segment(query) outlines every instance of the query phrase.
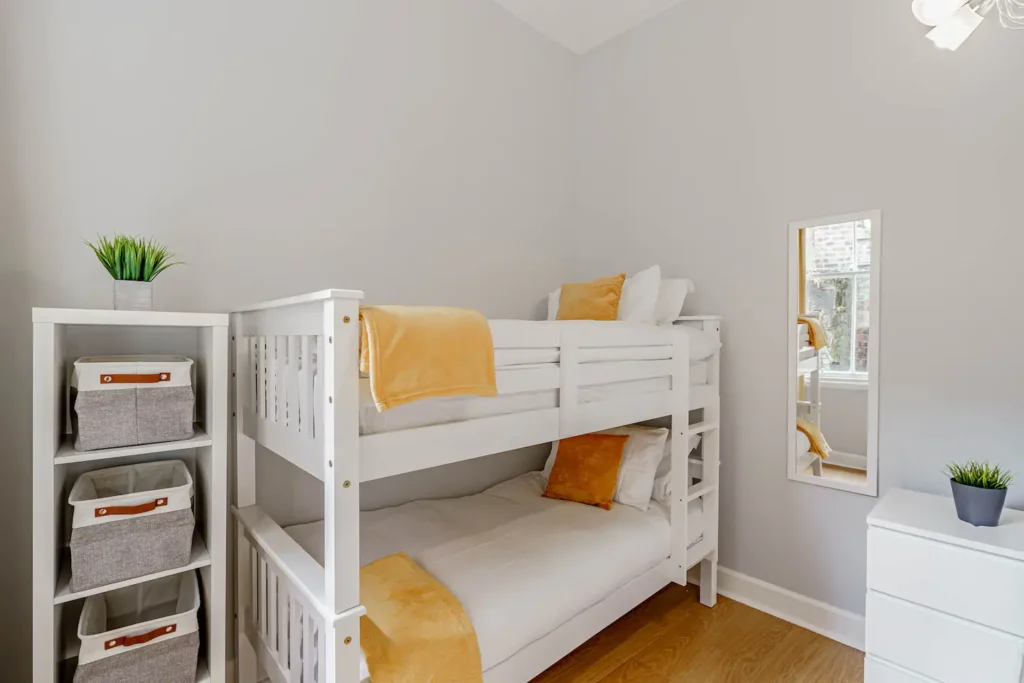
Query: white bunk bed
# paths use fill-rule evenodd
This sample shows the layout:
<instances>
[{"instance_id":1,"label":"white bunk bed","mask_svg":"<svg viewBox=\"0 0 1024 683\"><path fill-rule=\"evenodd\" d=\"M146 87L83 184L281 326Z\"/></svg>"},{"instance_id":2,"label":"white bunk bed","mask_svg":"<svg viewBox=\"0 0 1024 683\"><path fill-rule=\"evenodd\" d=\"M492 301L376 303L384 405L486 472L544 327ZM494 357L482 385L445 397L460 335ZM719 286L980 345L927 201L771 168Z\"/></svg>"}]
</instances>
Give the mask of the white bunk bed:
<instances>
[{"instance_id":1,"label":"white bunk bed","mask_svg":"<svg viewBox=\"0 0 1024 683\"><path fill-rule=\"evenodd\" d=\"M433 399L390 411L394 419L380 422L362 408L358 356L360 291L330 290L249 307L233 314L237 476L237 614L239 682L254 683L268 676L275 683L356 683L362 678L358 620L365 612L359 601L360 537L359 483L669 415L673 418L672 472L684 474L685 486L676 485L670 505L663 509L669 541L660 561L484 671L486 683L522 683L535 676L672 581L685 585L687 570L700 563L702 604L713 606L717 598L719 442L719 352L691 367L689 333L672 327L642 326L623 323L491 321L498 377L498 398ZM302 543L301 529L282 529L256 505L255 447L257 443L324 482L324 514L315 541ZM681 318L677 324L695 327L718 342L718 317ZM687 443L694 432L703 434L697 478L690 467ZM701 421L690 425L691 411L702 410ZM639 511L628 507L629 523L637 522ZM487 495L522 496L492 489Z\"/></svg>"},{"instance_id":2,"label":"white bunk bed","mask_svg":"<svg viewBox=\"0 0 1024 683\"><path fill-rule=\"evenodd\" d=\"M804 387L803 399L797 399L797 416L804 418L814 425L821 427L822 399L821 383L822 363L822 352L810 344L808 324L798 324L797 345L797 382ZM804 443L807 439L801 439L799 433L795 442L799 451L796 455L796 473L804 473L809 467L813 476L822 477L822 458L808 449L799 448L799 444Z\"/></svg>"}]
</instances>

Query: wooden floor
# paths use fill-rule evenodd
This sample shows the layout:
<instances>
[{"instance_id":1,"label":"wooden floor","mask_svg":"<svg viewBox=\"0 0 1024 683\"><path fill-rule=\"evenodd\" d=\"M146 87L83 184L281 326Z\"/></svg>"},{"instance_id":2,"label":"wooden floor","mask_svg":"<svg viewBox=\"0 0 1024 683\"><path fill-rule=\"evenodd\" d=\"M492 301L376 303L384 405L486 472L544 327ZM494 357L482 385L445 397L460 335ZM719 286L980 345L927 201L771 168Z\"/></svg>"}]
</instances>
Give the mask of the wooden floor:
<instances>
[{"instance_id":1,"label":"wooden floor","mask_svg":"<svg viewBox=\"0 0 1024 683\"><path fill-rule=\"evenodd\" d=\"M684 588L673 584L654 596L535 679L537 683L863 683L863 653L721 596L716 607L709 609L699 604L697 587Z\"/></svg>"}]
</instances>

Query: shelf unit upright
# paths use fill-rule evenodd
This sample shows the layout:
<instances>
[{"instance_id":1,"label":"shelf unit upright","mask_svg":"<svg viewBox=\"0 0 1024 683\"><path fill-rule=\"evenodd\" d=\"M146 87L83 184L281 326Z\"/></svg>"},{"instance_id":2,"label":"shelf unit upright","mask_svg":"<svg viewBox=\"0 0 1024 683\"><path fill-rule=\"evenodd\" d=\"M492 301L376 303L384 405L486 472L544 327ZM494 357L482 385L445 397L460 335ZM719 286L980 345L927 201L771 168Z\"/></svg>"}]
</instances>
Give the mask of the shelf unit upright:
<instances>
[{"instance_id":1,"label":"shelf unit upright","mask_svg":"<svg viewBox=\"0 0 1024 683\"><path fill-rule=\"evenodd\" d=\"M201 648L196 683L226 683L228 584L227 522L229 421L228 416L228 315L166 312L35 308L33 312L33 627L33 683L69 683L78 653L77 624L85 597L187 571L199 571L203 605L200 610ZM193 475L196 528L189 564L181 568L77 593L71 591L69 545L72 516L66 499L77 477L86 472L115 466L173 459L183 460ZM195 360L196 434L189 440L101 450L80 453L74 450L68 426L68 387L74 360L87 355L161 354L186 356Z\"/></svg>"}]
</instances>

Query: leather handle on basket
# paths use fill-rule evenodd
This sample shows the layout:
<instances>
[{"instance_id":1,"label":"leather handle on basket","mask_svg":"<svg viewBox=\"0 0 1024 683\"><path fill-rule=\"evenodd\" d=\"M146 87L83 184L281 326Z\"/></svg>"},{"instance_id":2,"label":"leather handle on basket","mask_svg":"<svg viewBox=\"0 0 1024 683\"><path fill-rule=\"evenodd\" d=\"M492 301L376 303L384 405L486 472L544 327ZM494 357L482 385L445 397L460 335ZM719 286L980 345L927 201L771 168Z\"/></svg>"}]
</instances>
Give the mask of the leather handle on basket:
<instances>
[{"instance_id":1,"label":"leather handle on basket","mask_svg":"<svg viewBox=\"0 0 1024 683\"><path fill-rule=\"evenodd\" d=\"M147 633L135 636L122 636L105 642L104 647L106 651L118 647L127 647L144 644L152 641L160 637L174 633L177 629L177 625L164 626Z\"/></svg>"},{"instance_id":2,"label":"leather handle on basket","mask_svg":"<svg viewBox=\"0 0 1024 683\"><path fill-rule=\"evenodd\" d=\"M150 384L170 381L172 375L168 372L148 374L101 374L100 377L101 384L105 385L114 384Z\"/></svg>"},{"instance_id":3,"label":"leather handle on basket","mask_svg":"<svg viewBox=\"0 0 1024 683\"><path fill-rule=\"evenodd\" d=\"M151 502L142 504L135 506L116 506L97 508L94 512L94 517L120 516L135 515L150 512L160 507L165 507L168 503L168 498L159 498Z\"/></svg>"}]
</instances>

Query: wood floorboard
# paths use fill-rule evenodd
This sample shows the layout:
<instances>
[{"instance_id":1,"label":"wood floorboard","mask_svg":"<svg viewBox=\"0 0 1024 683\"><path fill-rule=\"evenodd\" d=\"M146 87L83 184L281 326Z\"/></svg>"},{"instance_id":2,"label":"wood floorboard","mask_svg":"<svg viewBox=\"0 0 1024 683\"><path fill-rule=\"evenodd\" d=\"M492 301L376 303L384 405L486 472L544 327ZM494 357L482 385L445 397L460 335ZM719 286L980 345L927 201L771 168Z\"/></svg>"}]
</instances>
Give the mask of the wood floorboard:
<instances>
[{"instance_id":1,"label":"wood floorboard","mask_svg":"<svg viewBox=\"0 0 1024 683\"><path fill-rule=\"evenodd\" d=\"M863 653L721 596L716 607L709 610L698 603L698 588L672 585L656 594L535 679L533 683L861 683L863 679Z\"/></svg>"}]
</instances>

